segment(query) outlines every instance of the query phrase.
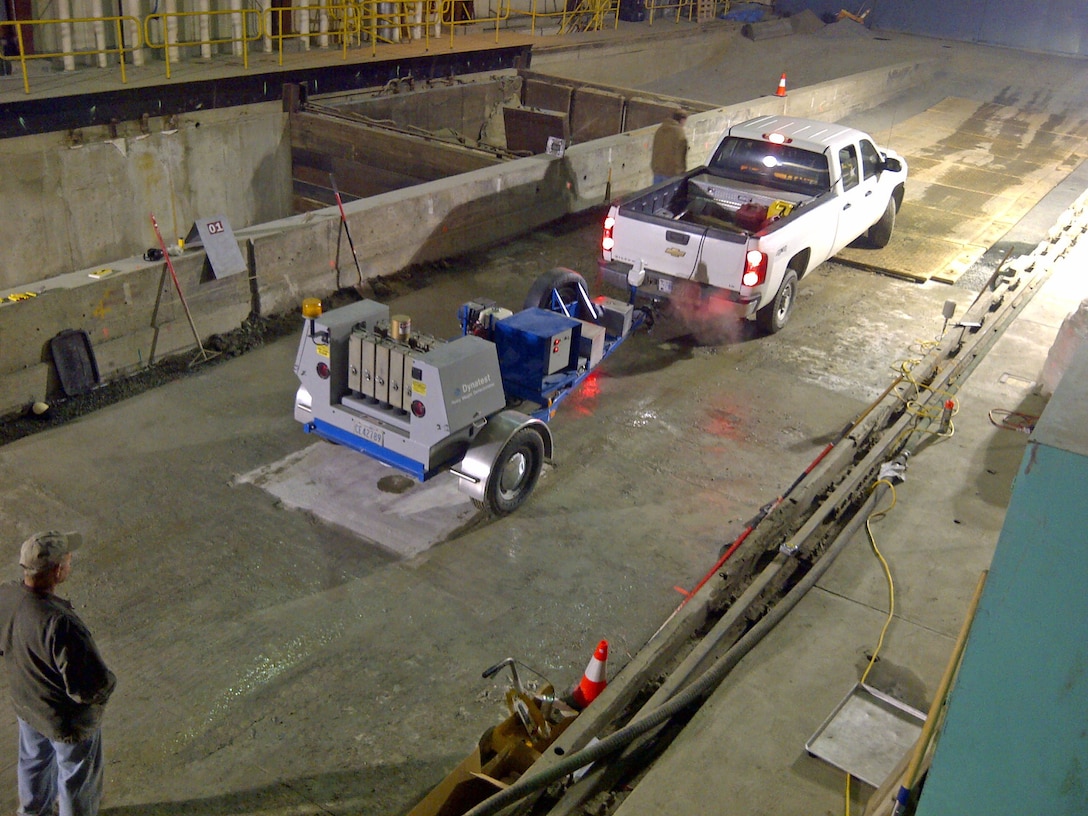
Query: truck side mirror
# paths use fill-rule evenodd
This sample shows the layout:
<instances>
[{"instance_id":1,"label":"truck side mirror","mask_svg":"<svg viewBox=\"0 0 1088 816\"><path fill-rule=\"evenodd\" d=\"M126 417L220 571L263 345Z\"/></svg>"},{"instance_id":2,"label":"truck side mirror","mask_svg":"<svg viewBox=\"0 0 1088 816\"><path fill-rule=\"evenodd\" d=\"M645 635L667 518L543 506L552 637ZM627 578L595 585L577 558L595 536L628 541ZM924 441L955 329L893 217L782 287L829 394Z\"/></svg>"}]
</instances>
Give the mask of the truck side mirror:
<instances>
[{"instance_id":1,"label":"truck side mirror","mask_svg":"<svg viewBox=\"0 0 1088 816\"><path fill-rule=\"evenodd\" d=\"M884 157L882 164L882 169L897 173L902 171L902 164L898 159L890 157Z\"/></svg>"}]
</instances>

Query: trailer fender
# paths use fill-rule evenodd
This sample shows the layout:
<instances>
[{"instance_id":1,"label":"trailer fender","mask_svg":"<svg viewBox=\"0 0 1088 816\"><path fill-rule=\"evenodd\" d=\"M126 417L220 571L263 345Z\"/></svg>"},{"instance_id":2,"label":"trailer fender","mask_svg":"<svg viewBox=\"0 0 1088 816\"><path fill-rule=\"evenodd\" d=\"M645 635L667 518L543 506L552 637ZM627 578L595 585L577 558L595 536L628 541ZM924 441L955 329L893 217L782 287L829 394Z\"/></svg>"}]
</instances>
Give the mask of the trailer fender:
<instances>
[{"instance_id":1,"label":"trailer fender","mask_svg":"<svg viewBox=\"0 0 1088 816\"><path fill-rule=\"evenodd\" d=\"M545 422L509 408L493 416L475 437L462 460L449 470L459 478L459 490L468 496L479 506L487 509L495 515L506 515L520 506L532 491L539 477L544 461L552 456L553 440L550 428Z\"/></svg>"}]
</instances>

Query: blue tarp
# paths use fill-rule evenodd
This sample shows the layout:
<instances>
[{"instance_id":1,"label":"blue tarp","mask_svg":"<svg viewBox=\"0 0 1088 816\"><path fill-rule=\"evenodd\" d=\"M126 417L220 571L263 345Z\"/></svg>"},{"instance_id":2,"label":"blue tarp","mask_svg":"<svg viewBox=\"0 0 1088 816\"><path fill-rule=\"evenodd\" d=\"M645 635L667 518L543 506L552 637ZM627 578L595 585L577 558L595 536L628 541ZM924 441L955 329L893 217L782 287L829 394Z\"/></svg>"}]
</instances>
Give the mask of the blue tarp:
<instances>
[{"instance_id":1,"label":"blue tarp","mask_svg":"<svg viewBox=\"0 0 1088 816\"><path fill-rule=\"evenodd\" d=\"M762 5L756 4L747 4L735 7L727 13L722 16L722 19L746 23L755 23L764 20L765 9Z\"/></svg>"}]
</instances>

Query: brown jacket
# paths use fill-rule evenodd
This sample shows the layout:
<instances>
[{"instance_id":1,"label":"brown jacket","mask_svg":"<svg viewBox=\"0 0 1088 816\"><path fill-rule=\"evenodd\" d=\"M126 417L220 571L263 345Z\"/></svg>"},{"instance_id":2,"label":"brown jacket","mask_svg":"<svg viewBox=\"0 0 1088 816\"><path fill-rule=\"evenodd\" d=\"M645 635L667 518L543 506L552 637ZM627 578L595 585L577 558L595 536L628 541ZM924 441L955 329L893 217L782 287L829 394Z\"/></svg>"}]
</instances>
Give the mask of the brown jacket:
<instances>
[{"instance_id":1,"label":"brown jacket","mask_svg":"<svg viewBox=\"0 0 1088 816\"><path fill-rule=\"evenodd\" d=\"M667 176L679 176L687 171L687 153L688 145L683 126L675 119L670 117L661 124L655 133L653 141L651 164L651 169L654 175Z\"/></svg>"}]
</instances>

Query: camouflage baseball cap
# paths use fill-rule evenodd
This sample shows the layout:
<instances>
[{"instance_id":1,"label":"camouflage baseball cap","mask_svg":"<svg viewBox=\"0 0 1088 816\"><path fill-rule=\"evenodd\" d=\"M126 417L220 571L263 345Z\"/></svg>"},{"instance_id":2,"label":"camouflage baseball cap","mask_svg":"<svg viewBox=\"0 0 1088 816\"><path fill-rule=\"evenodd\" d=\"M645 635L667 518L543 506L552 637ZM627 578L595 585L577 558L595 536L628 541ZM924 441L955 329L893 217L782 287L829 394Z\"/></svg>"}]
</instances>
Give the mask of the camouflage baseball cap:
<instances>
[{"instance_id":1,"label":"camouflage baseball cap","mask_svg":"<svg viewBox=\"0 0 1088 816\"><path fill-rule=\"evenodd\" d=\"M82 535L77 532L67 532L47 531L34 534L22 544L20 555L20 564L23 568L32 572L41 572L54 567L61 563L64 556L78 549L82 543Z\"/></svg>"}]
</instances>

